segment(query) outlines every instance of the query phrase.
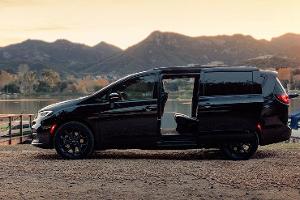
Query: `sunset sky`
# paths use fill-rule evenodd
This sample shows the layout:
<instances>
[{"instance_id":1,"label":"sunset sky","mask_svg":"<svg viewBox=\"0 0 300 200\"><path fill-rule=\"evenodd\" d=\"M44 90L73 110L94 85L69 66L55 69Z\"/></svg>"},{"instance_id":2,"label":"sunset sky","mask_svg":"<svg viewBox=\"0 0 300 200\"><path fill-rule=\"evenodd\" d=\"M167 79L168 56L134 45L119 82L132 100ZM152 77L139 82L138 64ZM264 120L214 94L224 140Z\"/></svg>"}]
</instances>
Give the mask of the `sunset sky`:
<instances>
[{"instance_id":1,"label":"sunset sky","mask_svg":"<svg viewBox=\"0 0 300 200\"><path fill-rule=\"evenodd\" d=\"M49 41L64 38L74 42L84 43L90 45L95 45L101 41L105 41L123 48L133 45L143 39L154 30L169 31L176 32L191 36L230 34L239 33L251 35L259 39L263 38L268 39L275 37L288 32L300 33L300 0L294 0L177 0L0 0L0 46L16 43L28 39L38 39Z\"/></svg>"}]
</instances>

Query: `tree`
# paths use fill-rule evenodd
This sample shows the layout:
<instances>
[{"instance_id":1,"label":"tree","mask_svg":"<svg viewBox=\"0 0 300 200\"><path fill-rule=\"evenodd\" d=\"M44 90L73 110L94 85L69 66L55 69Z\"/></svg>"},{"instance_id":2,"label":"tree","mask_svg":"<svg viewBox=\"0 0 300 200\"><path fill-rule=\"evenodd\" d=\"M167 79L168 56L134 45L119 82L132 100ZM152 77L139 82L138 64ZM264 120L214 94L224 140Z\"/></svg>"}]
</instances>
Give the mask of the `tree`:
<instances>
[{"instance_id":1,"label":"tree","mask_svg":"<svg viewBox=\"0 0 300 200\"><path fill-rule=\"evenodd\" d=\"M2 90L3 92L10 93L20 93L20 87L15 83L10 83L6 85L5 85Z\"/></svg>"},{"instance_id":2,"label":"tree","mask_svg":"<svg viewBox=\"0 0 300 200\"><path fill-rule=\"evenodd\" d=\"M20 80L20 89L25 95L29 95L33 93L33 89L38 82L37 75L35 71L28 71L21 75Z\"/></svg>"},{"instance_id":3,"label":"tree","mask_svg":"<svg viewBox=\"0 0 300 200\"><path fill-rule=\"evenodd\" d=\"M67 89L68 85L68 82L64 81L62 82L60 82L58 86L59 91L62 92L66 89Z\"/></svg>"},{"instance_id":4,"label":"tree","mask_svg":"<svg viewBox=\"0 0 300 200\"><path fill-rule=\"evenodd\" d=\"M21 77L22 76L27 72L29 71L29 66L26 64L20 64L18 67L18 73Z\"/></svg>"},{"instance_id":5,"label":"tree","mask_svg":"<svg viewBox=\"0 0 300 200\"><path fill-rule=\"evenodd\" d=\"M35 89L36 92L40 93L44 93L51 92L51 87L48 85L49 84L44 81L39 81L39 83Z\"/></svg>"},{"instance_id":6,"label":"tree","mask_svg":"<svg viewBox=\"0 0 300 200\"><path fill-rule=\"evenodd\" d=\"M60 75L55 71L50 69L46 69L42 71L42 77L43 81L45 81L52 89L56 86L57 86L60 81Z\"/></svg>"},{"instance_id":7,"label":"tree","mask_svg":"<svg viewBox=\"0 0 300 200\"><path fill-rule=\"evenodd\" d=\"M12 82L16 80L16 76L12 74L7 72L8 71L0 70L0 88L6 85L7 85Z\"/></svg>"}]
</instances>

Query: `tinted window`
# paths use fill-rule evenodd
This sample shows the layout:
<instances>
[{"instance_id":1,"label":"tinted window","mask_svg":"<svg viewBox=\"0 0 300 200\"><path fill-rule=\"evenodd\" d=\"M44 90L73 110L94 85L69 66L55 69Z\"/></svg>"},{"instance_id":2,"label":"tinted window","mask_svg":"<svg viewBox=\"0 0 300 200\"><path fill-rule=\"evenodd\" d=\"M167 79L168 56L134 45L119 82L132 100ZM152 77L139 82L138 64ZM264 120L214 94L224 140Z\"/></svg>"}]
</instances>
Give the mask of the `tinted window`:
<instances>
[{"instance_id":1,"label":"tinted window","mask_svg":"<svg viewBox=\"0 0 300 200\"><path fill-rule=\"evenodd\" d=\"M274 92L276 94L286 94L286 92L279 79L277 78L276 77Z\"/></svg>"},{"instance_id":2,"label":"tinted window","mask_svg":"<svg viewBox=\"0 0 300 200\"><path fill-rule=\"evenodd\" d=\"M252 72L208 72L210 73L205 73L205 76L203 81L204 83L204 94L208 96L213 95L234 95L249 94L253 94L252 81Z\"/></svg>"},{"instance_id":3,"label":"tinted window","mask_svg":"<svg viewBox=\"0 0 300 200\"><path fill-rule=\"evenodd\" d=\"M155 82L156 78L153 74L148 76L144 76L138 77L128 80L114 88L112 92L115 92L121 95L122 101L143 100L147 100L156 98L155 86Z\"/></svg>"},{"instance_id":4,"label":"tinted window","mask_svg":"<svg viewBox=\"0 0 300 200\"><path fill-rule=\"evenodd\" d=\"M271 96L273 92L275 84L275 79L273 75L265 72L263 73L261 73L259 80L260 83L262 88L263 95L264 97Z\"/></svg>"}]
</instances>

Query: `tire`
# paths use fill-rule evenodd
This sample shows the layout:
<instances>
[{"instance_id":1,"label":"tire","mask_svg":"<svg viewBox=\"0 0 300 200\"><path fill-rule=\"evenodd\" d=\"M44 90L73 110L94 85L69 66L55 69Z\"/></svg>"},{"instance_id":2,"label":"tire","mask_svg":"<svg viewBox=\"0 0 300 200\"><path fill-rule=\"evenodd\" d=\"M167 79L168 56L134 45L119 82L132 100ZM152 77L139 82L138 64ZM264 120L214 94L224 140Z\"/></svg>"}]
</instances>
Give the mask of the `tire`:
<instances>
[{"instance_id":1,"label":"tire","mask_svg":"<svg viewBox=\"0 0 300 200\"><path fill-rule=\"evenodd\" d=\"M221 148L222 153L224 154L226 158L233 160L247 160L253 156L257 150L258 149L259 141L258 136L255 132L255 135L251 140L247 141L240 142L228 144L223 145Z\"/></svg>"},{"instance_id":2,"label":"tire","mask_svg":"<svg viewBox=\"0 0 300 200\"><path fill-rule=\"evenodd\" d=\"M94 150L94 136L90 129L85 125L79 122L73 121L72 122L68 122L60 126L58 130L56 131L54 139L54 145L56 150L58 154L64 158L69 159L80 159L85 158L92 154Z\"/></svg>"}]
</instances>

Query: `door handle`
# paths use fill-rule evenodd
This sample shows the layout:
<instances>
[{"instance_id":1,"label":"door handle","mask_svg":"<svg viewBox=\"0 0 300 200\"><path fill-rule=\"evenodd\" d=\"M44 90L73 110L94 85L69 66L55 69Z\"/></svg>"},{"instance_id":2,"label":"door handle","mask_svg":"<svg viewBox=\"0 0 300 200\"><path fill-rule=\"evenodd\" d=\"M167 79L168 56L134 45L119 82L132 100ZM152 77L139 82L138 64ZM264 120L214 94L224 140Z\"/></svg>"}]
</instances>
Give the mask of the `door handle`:
<instances>
[{"instance_id":1,"label":"door handle","mask_svg":"<svg viewBox=\"0 0 300 200\"><path fill-rule=\"evenodd\" d=\"M207 109L212 108L212 105L208 104L203 104L198 106L203 109Z\"/></svg>"},{"instance_id":2,"label":"door handle","mask_svg":"<svg viewBox=\"0 0 300 200\"><path fill-rule=\"evenodd\" d=\"M150 112L148 111L152 111L156 109L156 106L146 106L145 109L145 111Z\"/></svg>"}]
</instances>

